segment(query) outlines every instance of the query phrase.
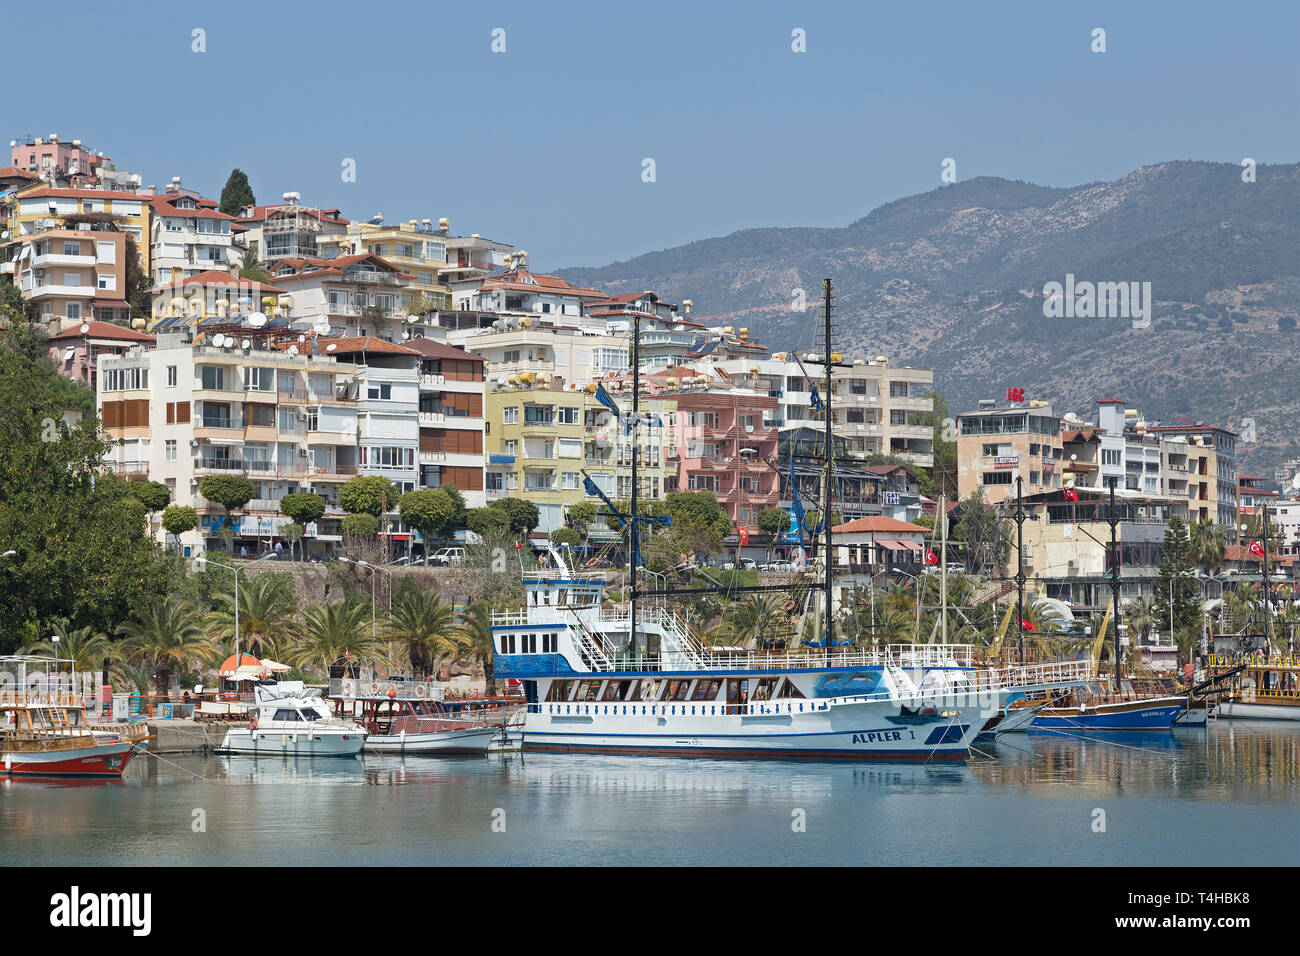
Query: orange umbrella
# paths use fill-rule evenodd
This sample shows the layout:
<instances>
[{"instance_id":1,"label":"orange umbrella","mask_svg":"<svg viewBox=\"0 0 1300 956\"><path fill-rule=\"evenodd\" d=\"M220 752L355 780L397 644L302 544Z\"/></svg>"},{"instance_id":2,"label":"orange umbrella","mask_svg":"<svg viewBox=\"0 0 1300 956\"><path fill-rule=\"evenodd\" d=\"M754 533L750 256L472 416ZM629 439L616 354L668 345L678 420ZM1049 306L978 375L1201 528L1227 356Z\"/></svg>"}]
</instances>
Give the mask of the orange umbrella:
<instances>
[{"instance_id":1,"label":"orange umbrella","mask_svg":"<svg viewBox=\"0 0 1300 956\"><path fill-rule=\"evenodd\" d=\"M244 666L261 667L261 661L257 658L251 655L241 653L237 662L235 655L231 655L220 665L219 672L219 676L231 676L235 674L237 667Z\"/></svg>"}]
</instances>

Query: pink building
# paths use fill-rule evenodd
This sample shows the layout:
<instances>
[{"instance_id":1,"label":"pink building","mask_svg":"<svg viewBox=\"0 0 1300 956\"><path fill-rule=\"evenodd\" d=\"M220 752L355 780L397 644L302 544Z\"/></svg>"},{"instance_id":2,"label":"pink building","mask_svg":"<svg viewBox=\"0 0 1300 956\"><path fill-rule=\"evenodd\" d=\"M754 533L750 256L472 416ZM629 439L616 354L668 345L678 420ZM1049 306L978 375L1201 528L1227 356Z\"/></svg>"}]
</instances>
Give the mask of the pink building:
<instances>
[{"instance_id":1,"label":"pink building","mask_svg":"<svg viewBox=\"0 0 1300 956\"><path fill-rule=\"evenodd\" d=\"M676 488L671 490L689 491L706 490L713 492L726 512L736 524L757 532L757 517L760 510L779 504L779 474L761 459L775 459L778 447L778 429L764 425L764 419L772 416L778 405L777 398L746 392L683 391L659 396L677 400L676 438L679 460Z\"/></svg>"},{"instance_id":2,"label":"pink building","mask_svg":"<svg viewBox=\"0 0 1300 956\"><path fill-rule=\"evenodd\" d=\"M122 354L135 345L152 348L155 343L155 337L123 326L93 320L81 323L68 323L62 331L50 334L47 339L48 353L57 370L66 377L87 385L94 391L97 386L97 357L102 354Z\"/></svg>"},{"instance_id":3,"label":"pink building","mask_svg":"<svg viewBox=\"0 0 1300 956\"><path fill-rule=\"evenodd\" d=\"M94 152L84 146L81 140L64 141L56 136L47 138L32 138L16 141L11 148L11 163L15 167L46 179L52 171L58 178L68 180L96 180L101 166L112 164L110 159Z\"/></svg>"}]
</instances>

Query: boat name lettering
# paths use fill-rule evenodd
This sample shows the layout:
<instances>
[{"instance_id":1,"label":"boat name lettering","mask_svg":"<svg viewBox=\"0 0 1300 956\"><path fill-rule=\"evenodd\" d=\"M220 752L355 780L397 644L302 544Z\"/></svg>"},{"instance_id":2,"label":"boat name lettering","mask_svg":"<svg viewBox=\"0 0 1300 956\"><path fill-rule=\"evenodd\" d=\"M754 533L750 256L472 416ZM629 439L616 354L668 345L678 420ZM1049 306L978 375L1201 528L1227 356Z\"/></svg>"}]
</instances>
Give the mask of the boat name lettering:
<instances>
[{"instance_id":1,"label":"boat name lettering","mask_svg":"<svg viewBox=\"0 0 1300 956\"><path fill-rule=\"evenodd\" d=\"M854 744L901 740L901 731L879 731L859 734L853 734L852 741Z\"/></svg>"}]
</instances>

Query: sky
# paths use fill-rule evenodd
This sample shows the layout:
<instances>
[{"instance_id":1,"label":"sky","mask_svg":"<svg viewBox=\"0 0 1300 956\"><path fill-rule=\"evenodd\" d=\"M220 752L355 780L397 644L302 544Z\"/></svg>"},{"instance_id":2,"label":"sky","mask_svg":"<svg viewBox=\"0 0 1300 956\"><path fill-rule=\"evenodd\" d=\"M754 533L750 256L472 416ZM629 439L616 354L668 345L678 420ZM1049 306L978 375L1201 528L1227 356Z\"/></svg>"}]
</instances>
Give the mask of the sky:
<instances>
[{"instance_id":1,"label":"sky","mask_svg":"<svg viewBox=\"0 0 1300 956\"><path fill-rule=\"evenodd\" d=\"M989 174L1059 187L1116 178L1142 165L1176 159L1271 163L1300 160L1300 2L859 2L835 4L773 2L539 3L252 3L236 0L189 9L173 2L93 3L71 0L54 20L40 4L15 4L5 13L10 84L0 110L0 135L77 137L160 188L174 177L216 199L232 167L246 171L260 203L297 190L306 205L340 208L348 219L450 219L453 234L477 233L527 249L535 272L606 263L747 227L844 226L883 203L940 186L943 160L951 158L958 180ZM1096 28L1105 30L1105 53L1092 52ZM803 30L805 52L794 52L794 30ZM343 181L351 159L356 181Z\"/></svg>"}]
</instances>

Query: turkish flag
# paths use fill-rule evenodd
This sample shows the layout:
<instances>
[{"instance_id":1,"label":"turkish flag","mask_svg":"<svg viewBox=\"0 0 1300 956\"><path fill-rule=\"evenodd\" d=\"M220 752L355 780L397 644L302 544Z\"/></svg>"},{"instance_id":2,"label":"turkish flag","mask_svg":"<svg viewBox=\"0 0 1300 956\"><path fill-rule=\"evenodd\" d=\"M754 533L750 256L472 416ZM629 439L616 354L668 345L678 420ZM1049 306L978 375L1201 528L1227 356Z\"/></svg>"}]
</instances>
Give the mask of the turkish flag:
<instances>
[{"instance_id":1,"label":"turkish flag","mask_svg":"<svg viewBox=\"0 0 1300 956\"><path fill-rule=\"evenodd\" d=\"M1249 553L1258 556L1265 556L1265 551L1259 543L1260 542L1252 541L1249 547Z\"/></svg>"},{"instance_id":2,"label":"turkish flag","mask_svg":"<svg viewBox=\"0 0 1300 956\"><path fill-rule=\"evenodd\" d=\"M738 538L740 546L747 546L749 541L749 535L747 527L742 526L738 530Z\"/></svg>"},{"instance_id":3,"label":"turkish flag","mask_svg":"<svg viewBox=\"0 0 1300 956\"><path fill-rule=\"evenodd\" d=\"M925 555L925 564L934 565L938 564L939 560L932 550L927 549Z\"/></svg>"},{"instance_id":4,"label":"turkish flag","mask_svg":"<svg viewBox=\"0 0 1300 956\"><path fill-rule=\"evenodd\" d=\"M1066 500L1077 502L1079 500L1076 492L1070 488L1066 488L1063 493Z\"/></svg>"},{"instance_id":5,"label":"turkish flag","mask_svg":"<svg viewBox=\"0 0 1300 956\"><path fill-rule=\"evenodd\" d=\"M522 550L523 545L522 542L518 541L516 543L516 550L518 551Z\"/></svg>"},{"instance_id":6,"label":"turkish flag","mask_svg":"<svg viewBox=\"0 0 1300 956\"><path fill-rule=\"evenodd\" d=\"M1022 628L1027 631L1034 632L1036 629L1033 624L1022 619L1020 623Z\"/></svg>"}]
</instances>

